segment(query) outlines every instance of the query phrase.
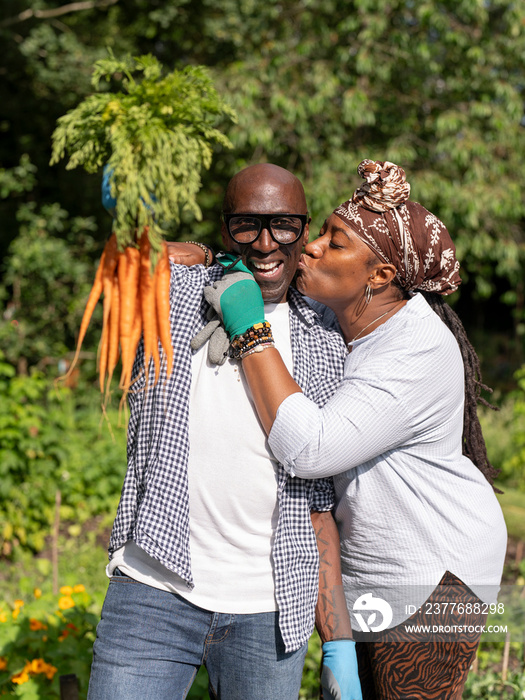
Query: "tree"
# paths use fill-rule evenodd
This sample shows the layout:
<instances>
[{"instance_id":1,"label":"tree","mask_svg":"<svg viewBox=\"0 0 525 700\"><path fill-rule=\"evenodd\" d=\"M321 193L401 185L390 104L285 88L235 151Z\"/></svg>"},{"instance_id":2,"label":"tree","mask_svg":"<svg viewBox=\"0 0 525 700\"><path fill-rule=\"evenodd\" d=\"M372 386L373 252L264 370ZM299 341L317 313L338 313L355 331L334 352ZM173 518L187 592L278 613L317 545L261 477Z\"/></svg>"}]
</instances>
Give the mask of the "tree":
<instances>
[{"instance_id":1,"label":"tree","mask_svg":"<svg viewBox=\"0 0 525 700\"><path fill-rule=\"evenodd\" d=\"M240 122L226 133L236 148L230 153L217 153L198 198L204 217L198 224L189 216L172 234L183 239L199 238L219 244L218 214L225 184L234 171L249 163L267 160L292 169L305 182L315 232L328 212L349 196L357 184L356 166L362 158L389 159L404 165L414 197L443 219L456 242L466 283L457 306L467 323L474 307L478 324L502 323L511 331L513 322L501 312L501 300L515 313L514 330L519 333L524 316L524 202L521 194L525 185L522 58L525 53L525 6L512 0L373 0L222 0L144 0L71 4L85 9L52 17L42 14L12 21L24 10L55 11L61 7L45 0L12 1L4 12L11 23L0 22L8 80L0 89L0 98L7 111L3 122L8 138L0 153L4 167L14 168L25 152L38 167L38 184L27 197L50 203L57 201L73 215L94 216L100 227L99 240L106 234L99 198L100 178L48 167L50 138L56 119L88 94L91 65L111 47L116 55L154 53L169 69L197 63L209 67L217 89L236 109ZM3 204L16 235L14 215L23 195Z\"/></svg>"}]
</instances>

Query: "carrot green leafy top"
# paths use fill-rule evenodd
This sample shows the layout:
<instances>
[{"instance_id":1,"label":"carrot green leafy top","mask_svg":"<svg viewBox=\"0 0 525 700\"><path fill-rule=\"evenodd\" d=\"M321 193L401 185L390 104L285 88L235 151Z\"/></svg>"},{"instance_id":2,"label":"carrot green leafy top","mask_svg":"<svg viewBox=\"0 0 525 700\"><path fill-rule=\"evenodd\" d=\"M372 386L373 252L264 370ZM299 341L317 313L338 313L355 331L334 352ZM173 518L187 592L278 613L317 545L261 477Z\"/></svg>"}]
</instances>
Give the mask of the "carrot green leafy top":
<instances>
[{"instance_id":1,"label":"carrot green leafy top","mask_svg":"<svg viewBox=\"0 0 525 700\"><path fill-rule=\"evenodd\" d=\"M91 82L96 92L58 119L53 136L51 165L68 155L67 170L82 165L87 172L94 173L106 165L111 173L111 194L118 200L113 227L120 248L136 244L136 230L142 231L147 225L152 248L158 252L167 222L179 222L183 210L200 219L202 215L196 199L201 183L201 172L211 166L213 147L232 148L231 141L215 127L220 119L226 117L235 122L235 111L219 97L205 68L201 66L189 66L164 75L161 63L151 55L118 59L110 52L109 58L96 61ZM102 81L120 84L120 92L99 90Z\"/></svg>"}]
</instances>

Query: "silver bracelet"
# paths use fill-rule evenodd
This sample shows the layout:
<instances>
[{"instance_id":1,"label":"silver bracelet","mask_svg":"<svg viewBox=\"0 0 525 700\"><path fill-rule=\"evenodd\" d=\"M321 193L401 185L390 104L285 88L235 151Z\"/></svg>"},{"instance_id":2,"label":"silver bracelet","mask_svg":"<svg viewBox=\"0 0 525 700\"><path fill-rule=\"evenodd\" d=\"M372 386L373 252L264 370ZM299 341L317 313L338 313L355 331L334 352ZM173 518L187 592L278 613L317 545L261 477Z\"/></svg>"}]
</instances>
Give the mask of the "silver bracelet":
<instances>
[{"instance_id":1,"label":"silver bracelet","mask_svg":"<svg viewBox=\"0 0 525 700\"><path fill-rule=\"evenodd\" d=\"M207 268L211 265L212 261L212 256L210 256L210 248L204 244L200 242L194 241L187 241L187 243L190 243L195 245L199 247L204 251L205 255L205 261L204 265L206 269Z\"/></svg>"}]
</instances>

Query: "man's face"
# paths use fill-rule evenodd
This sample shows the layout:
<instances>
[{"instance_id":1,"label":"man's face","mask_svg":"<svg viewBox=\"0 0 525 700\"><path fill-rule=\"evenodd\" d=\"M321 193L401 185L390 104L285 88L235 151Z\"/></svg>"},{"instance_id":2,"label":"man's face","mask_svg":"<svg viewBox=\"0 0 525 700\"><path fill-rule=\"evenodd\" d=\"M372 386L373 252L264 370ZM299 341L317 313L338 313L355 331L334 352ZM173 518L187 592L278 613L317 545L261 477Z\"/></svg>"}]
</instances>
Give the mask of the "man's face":
<instances>
[{"instance_id":1,"label":"man's face","mask_svg":"<svg viewBox=\"0 0 525 700\"><path fill-rule=\"evenodd\" d=\"M264 302L275 303L286 301L287 291L296 271L302 248L308 241L309 228L307 223L301 237L294 243L285 246L274 241L267 229L263 228L256 240L248 244L240 244L231 239L223 222L221 232L224 246L229 250L242 255L243 260L254 276L261 289ZM289 214L306 214L306 203L303 190L299 182L285 177L279 177L279 173L266 169L258 170L254 168L254 173L249 168L245 175L238 176L232 190L230 214L264 214L268 215Z\"/></svg>"}]
</instances>

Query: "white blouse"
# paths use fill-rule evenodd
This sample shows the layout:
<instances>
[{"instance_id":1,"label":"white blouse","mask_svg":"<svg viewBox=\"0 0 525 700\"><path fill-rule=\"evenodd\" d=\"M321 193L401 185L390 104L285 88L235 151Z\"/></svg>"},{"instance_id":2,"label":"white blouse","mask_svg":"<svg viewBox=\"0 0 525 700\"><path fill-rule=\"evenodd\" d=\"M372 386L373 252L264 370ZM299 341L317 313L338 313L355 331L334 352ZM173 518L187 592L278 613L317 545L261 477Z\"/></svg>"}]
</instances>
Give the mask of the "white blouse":
<instances>
[{"instance_id":1,"label":"white blouse","mask_svg":"<svg viewBox=\"0 0 525 700\"><path fill-rule=\"evenodd\" d=\"M334 475L336 494L335 514L340 533L345 590L350 610L363 592L397 601L390 627L401 621L422 604L447 570L459 577L485 602L494 602L499 587L507 542L506 529L501 509L489 482L462 452L464 369L457 340L418 293L402 309L372 333L355 342L345 364L344 379L334 396L321 409L297 392L281 403L269 439L273 453L291 474L304 478Z\"/></svg>"}]
</instances>

